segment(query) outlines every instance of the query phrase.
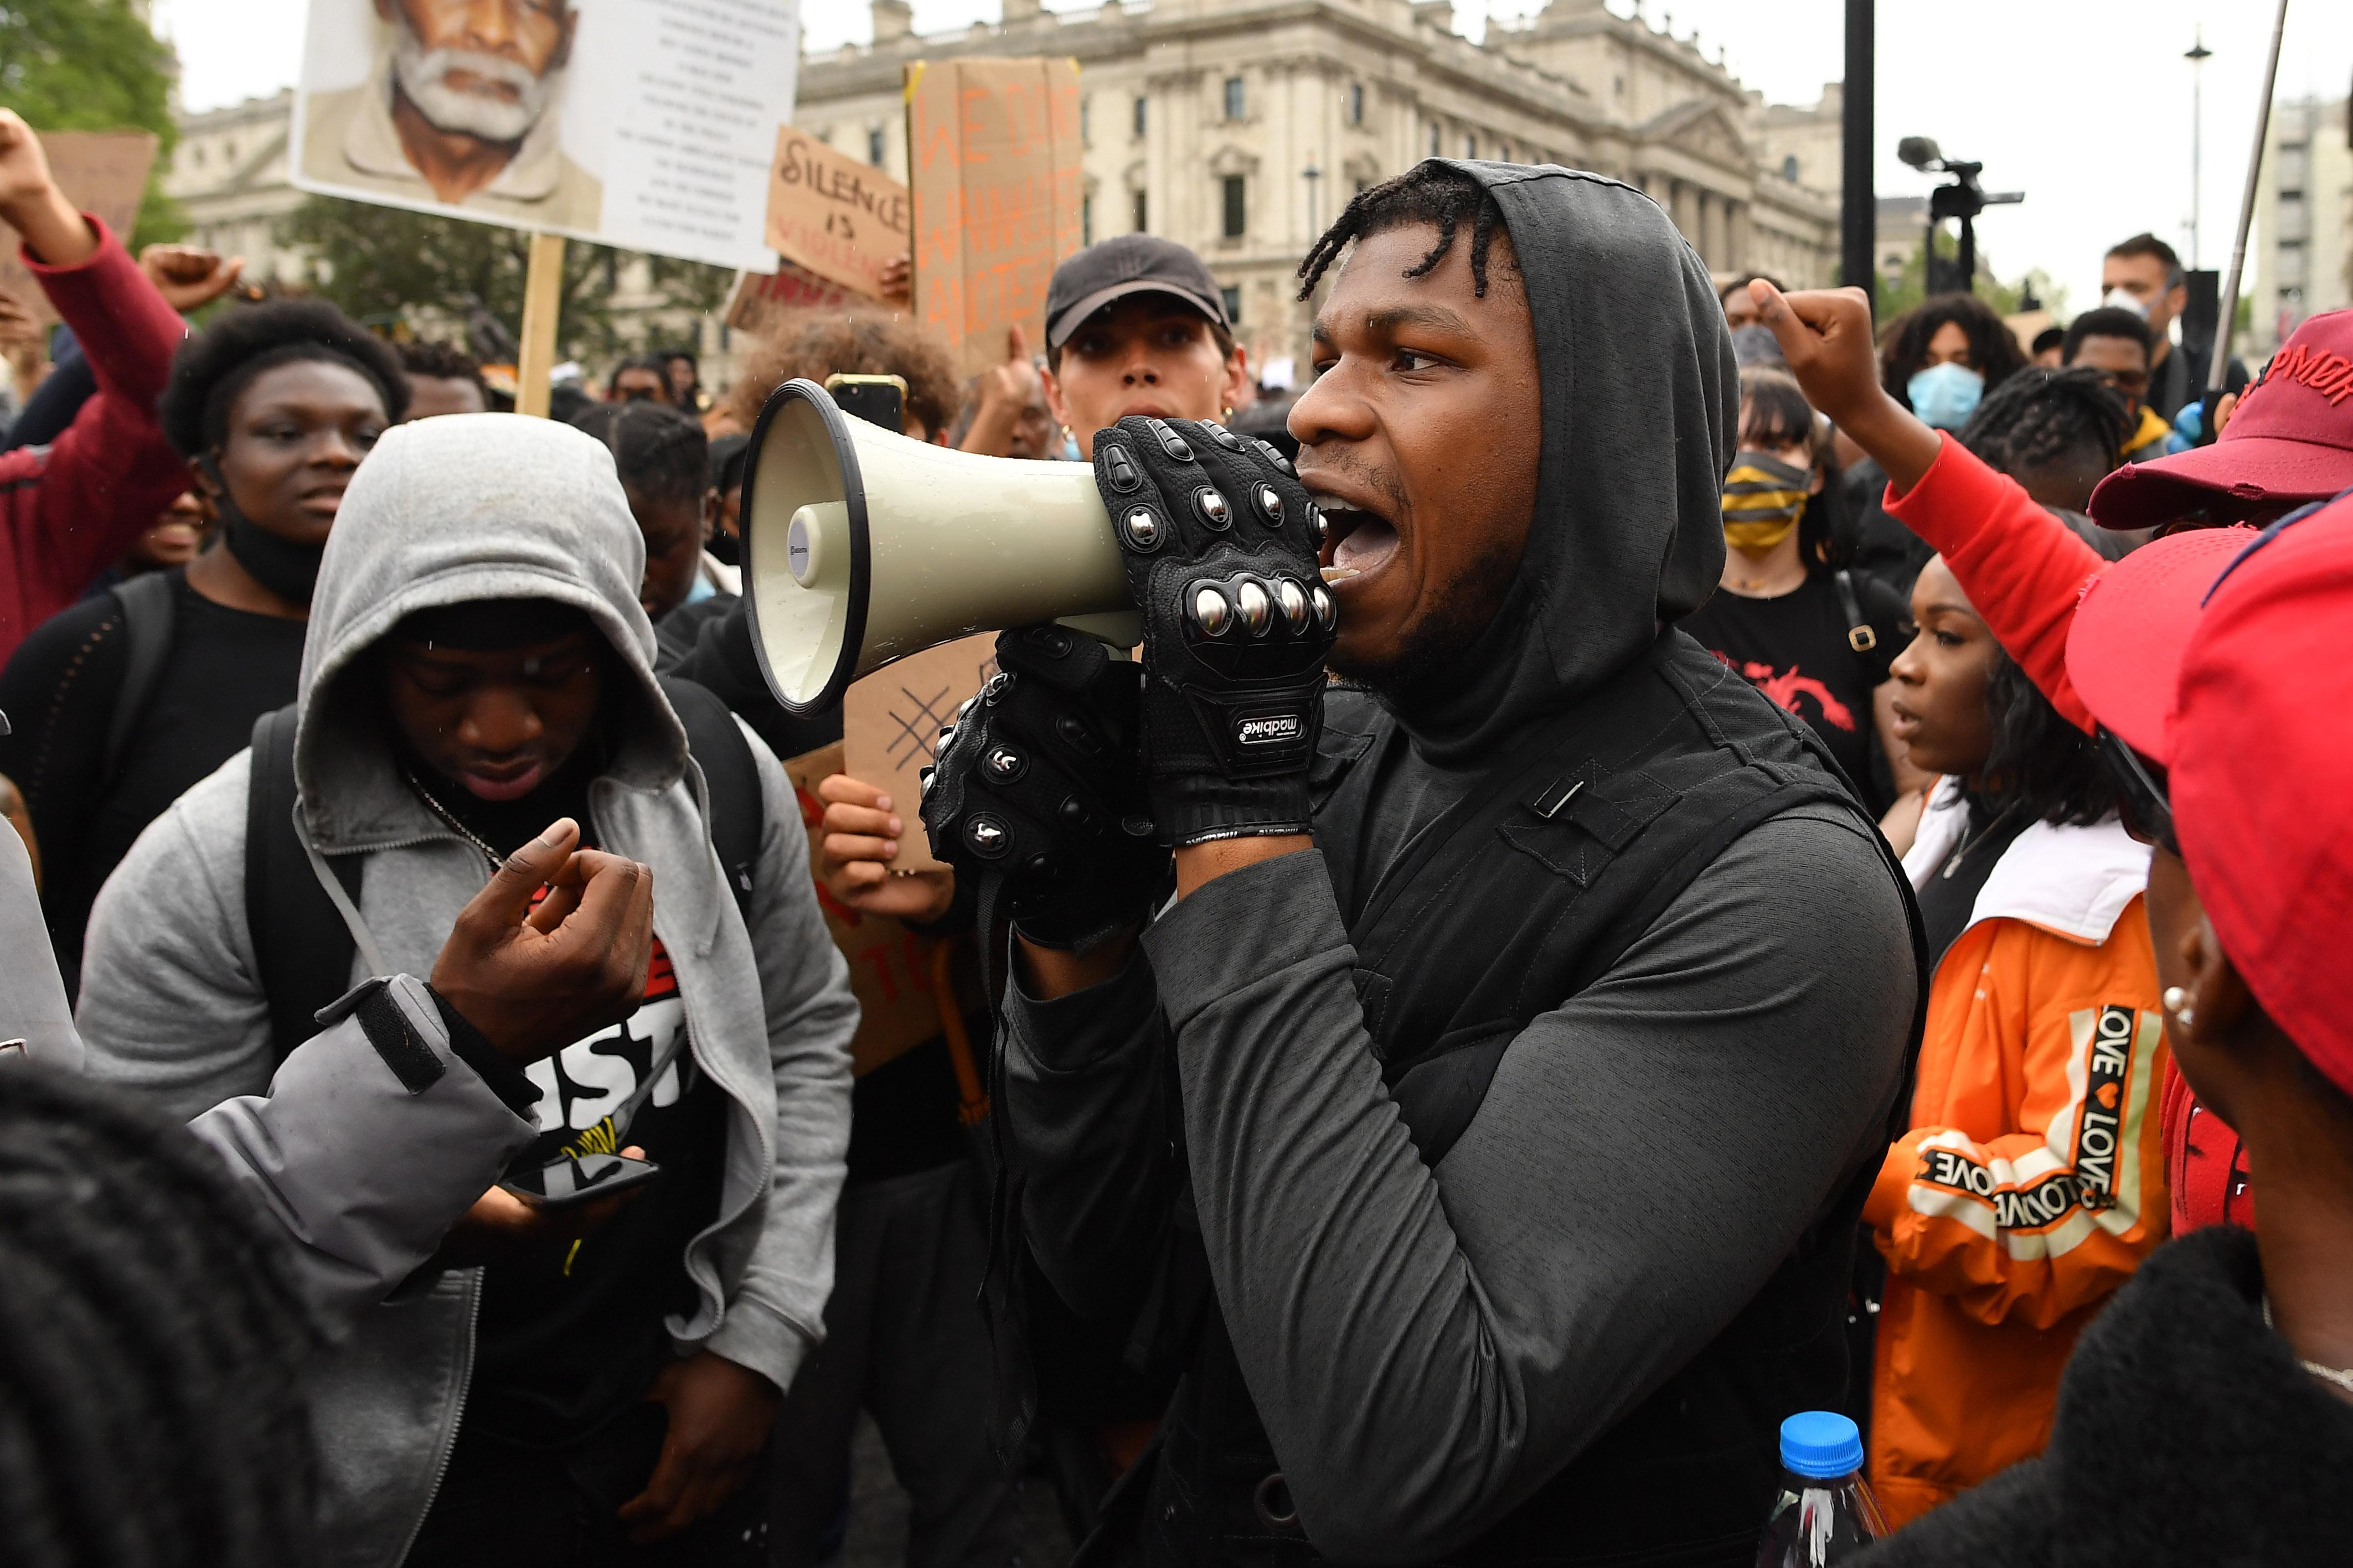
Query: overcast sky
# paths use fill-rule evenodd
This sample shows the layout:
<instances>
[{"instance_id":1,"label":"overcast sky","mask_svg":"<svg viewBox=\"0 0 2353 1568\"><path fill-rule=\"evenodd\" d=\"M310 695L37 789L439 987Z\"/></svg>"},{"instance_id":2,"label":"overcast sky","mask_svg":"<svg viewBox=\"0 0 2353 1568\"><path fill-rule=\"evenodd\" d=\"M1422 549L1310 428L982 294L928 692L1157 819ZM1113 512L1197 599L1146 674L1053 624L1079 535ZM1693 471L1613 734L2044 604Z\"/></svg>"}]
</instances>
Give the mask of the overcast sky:
<instances>
[{"instance_id":1,"label":"overcast sky","mask_svg":"<svg viewBox=\"0 0 2353 1568\"><path fill-rule=\"evenodd\" d=\"M1979 222L1980 247L2005 277L2039 266L2065 286L2071 310L2094 302L2100 254L2112 241L2147 227L2187 251L2191 197L2190 68L2181 58L2200 24L2213 56L2206 64L2202 261L2225 268L2253 132L2256 97L2273 6L2265 0L1971 0L1968 5L1895 0L1879 5L1879 195L1919 194L1936 182L1896 163L1893 148L1903 134L1933 135L1951 156L1982 160L1988 190L2025 190L2024 205L1990 210ZM1725 47L1733 69L1776 101L1813 102L1822 82L1842 75L1842 0L1647 0L1652 20L1671 16L1677 37L1697 29L1708 57ZM214 108L289 86L297 72L305 0L154 0L156 26L179 50L186 107ZM2343 0L2292 0L2278 87L2282 96L2343 96L2353 80L2353 6ZM802 0L807 46L818 49L868 37L869 14L863 0ZM998 0L913 0L919 32L955 28L997 16ZM1459 30L1476 37L1488 13L1512 17L1539 8L1541 0L1455 0ZM1633 0L1609 0L1623 15Z\"/></svg>"}]
</instances>

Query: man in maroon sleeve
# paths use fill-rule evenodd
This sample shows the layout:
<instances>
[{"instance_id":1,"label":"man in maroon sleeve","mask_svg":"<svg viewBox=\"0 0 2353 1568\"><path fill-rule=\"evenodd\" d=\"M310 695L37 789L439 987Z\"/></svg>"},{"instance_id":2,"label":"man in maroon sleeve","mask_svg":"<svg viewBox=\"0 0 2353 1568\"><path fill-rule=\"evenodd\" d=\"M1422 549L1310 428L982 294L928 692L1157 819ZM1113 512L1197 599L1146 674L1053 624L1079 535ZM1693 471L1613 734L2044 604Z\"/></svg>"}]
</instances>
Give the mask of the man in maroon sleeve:
<instances>
[{"instance_id":1,"label":"man in maroon sleeve","mask_svg":"<svg viewBox=\"0 0 2353 1568\"><path fill-rule=\"evenodd\" d=\"M156 426L154 406L186 326L101 221L74 210L52 178L40 141L17 114L0 109L0 217L23 237L22 257L80 343L95 374L99 391L55 443L0 454L0 661L40 622L76 600L97 574L131 546L188 483L187 469Z\"/></svg>"}]
</instances>

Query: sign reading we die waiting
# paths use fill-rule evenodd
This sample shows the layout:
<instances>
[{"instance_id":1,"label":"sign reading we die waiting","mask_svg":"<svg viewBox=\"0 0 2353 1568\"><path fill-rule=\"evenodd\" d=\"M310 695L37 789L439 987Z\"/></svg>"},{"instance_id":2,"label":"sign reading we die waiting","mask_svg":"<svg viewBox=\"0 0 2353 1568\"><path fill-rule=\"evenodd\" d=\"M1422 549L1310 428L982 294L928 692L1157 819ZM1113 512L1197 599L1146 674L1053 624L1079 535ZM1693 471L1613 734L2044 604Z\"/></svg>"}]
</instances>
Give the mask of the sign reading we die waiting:
<instances>
[{"instance_id":1,"label":"sign reading we die waiting","mask_svg":"<svg viewBox=\"0 0 2353 1568\"><path fill-rule=\"evenodd\" d=\"M780 128L771 174L765 239L782 258L821 278L871 297L880 295L882 270L909 252L910 207L908 188L874 167L843 155L805 132L787 123Z\"/></svg>"}]
</instances>

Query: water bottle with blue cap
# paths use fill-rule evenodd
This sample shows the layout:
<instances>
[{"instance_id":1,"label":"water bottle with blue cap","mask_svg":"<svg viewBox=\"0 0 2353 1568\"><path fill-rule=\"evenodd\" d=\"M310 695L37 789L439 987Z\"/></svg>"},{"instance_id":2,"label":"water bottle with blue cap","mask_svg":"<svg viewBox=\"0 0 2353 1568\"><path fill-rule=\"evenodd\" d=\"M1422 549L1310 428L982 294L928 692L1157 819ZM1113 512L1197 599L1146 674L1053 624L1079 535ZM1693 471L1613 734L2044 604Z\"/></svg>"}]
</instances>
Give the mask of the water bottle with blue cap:
<instances>
[{"instance_id":1,"label":"water bottle with blue cap","mask_svg":"<svg viewBox=\"0 0 2353 1568\"><path fill-rule=\"evenodd\" d=\"M1759 1541L1757 1568L1820 1568L1844 1561L1887 1533L1883 1518L1862 1473L1863 1448L1856 1423L1841 1414L1816 1411L1789 1415L1780 1428L1780 1455L1785 1472L1783 1490Z\"/></svg>"}]
</instances>

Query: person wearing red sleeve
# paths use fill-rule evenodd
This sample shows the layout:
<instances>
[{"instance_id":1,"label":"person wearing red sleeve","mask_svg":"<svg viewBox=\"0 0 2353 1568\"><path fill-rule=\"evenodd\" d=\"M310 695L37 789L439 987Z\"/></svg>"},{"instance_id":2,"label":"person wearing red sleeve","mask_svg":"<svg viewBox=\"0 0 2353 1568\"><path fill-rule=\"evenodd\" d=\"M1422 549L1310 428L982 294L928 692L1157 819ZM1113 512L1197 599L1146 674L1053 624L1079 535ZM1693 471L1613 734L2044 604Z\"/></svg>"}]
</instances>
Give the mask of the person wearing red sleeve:
<instances>
[{"instance_id":1,"label":"person wearing red sleeve","mask_svg":"<svg viewBox=\"0 0 2353 1568\"><path fill-rule=\"evenodd\" d=\"M2021 488L1902 409L1879 387L1867 299L1855 289L1788 295L1752 284L1760 311L1810 401L1889 473L1886 509L1938 552L2001 645L2068 721L2089 731L2094 721L2066 672L2065 649L2080 596L2109 563ZM2211 446L2117 469L2100 483L2090 500L2094 521L2113 529L2270 522L2353 487L2353 310L2307 318L2242 397L2223 397L2217 410L2222 431ZM2168 1068L2161 1118L2176 1234L2217 1223L2253 1225L2253 1203L2241 1142Z\"/></svg>"},{"instance_id":2,"label":"person wearing red sleeve","mask_svg":"<svg viewBox=\"0 0 2353 1568\"><path fill-rule=\"evenodd\" d=\"M185 325L101 221L74 209L56 185L37 134L13 111L0 110L0 216L23 237L22 257L79 342L97 379L99 391L54 444L0 454L0 660L47 617L75 602L94 577L134 543L186 486L185 467L158 429L153 409Z\"/></svg>"}]
</instances>

